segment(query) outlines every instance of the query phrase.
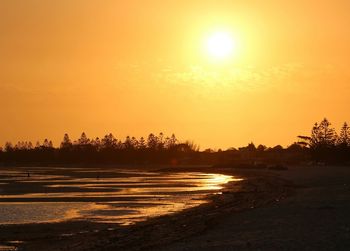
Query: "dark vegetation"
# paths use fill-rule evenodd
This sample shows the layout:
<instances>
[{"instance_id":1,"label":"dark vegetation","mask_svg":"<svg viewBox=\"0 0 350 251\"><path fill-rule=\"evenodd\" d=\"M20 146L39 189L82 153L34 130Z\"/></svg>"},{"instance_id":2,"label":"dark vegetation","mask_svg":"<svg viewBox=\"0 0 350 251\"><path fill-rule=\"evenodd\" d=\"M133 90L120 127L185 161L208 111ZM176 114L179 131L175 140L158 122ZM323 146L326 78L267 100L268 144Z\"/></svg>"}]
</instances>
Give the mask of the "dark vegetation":
<instances>
[{"instance_id":1,"label":"dark vegetation","mask_svg":"<svg viewBox=\"0 0 350 251\"><path fill-rule=\"evenodd\" d=\"M341 164L350 162L350 129L347 123L345 122L340 130L339 135L337 134L335 129L331 125L331 124L326 118L319 123L315 123L313 127L311 132L311 136L298 136L299 140L299 145L301 145L308 150L311 160L313 160L322 163L337 163Z\"/></svg>"},{"instance_id":2,"label":"dark vegetation","mask_svg":"<svg viewBox=\"0 0 350 251\"><path fill-rule=\"evenodd\" d=\"M298 136L299 141L285 148L279 145L271 148L263 145L255 146L252 142L247 146L236 149L218 150L207 149L199 152L199 147L190 141L180 142L174 135L167 137L161 133L157 135L151 134L146 138L127 137L122 141L109 134L101 138L89 139L84 132L79 139L72 141L66 133L59 147L54 147L52 141L45 139L41 145L38 141L35 146L30 142L19 142L15 145L7 141L3 150L0 147L0 164L5 165L50 165L61 164L65 165L74 164L167 164L171 165L184 164L212 164L222 166L233 166L245 168L260 168L283 169L283 164L317 163L322 164L344 164L350 162L350 129L345 122L338 135L328 120L325 119L319 123L315 123L310 136Z\"/></svg>"}]
</instances>

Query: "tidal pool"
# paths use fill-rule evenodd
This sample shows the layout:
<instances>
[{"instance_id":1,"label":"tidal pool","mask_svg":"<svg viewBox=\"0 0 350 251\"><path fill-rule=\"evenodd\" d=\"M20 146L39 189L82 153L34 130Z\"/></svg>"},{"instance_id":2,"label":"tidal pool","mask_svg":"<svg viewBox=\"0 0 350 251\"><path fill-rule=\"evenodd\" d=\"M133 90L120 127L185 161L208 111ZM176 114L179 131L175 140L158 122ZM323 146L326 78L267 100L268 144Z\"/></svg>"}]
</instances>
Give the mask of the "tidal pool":
<instances>
[{"instance_id":1,"label":"tidal pool","mask_svg":"<svg viewBox=\"0 0 350 251\"><path fill-rule=\"evenodd\" d=\"M129 170L105 168L59 168L49 167L47 168L14 168L2 169L0 175L0 224L17 224L51 222L70 220L86 220L96 222L116 223L122 225L127 225L156 216L177 212L206 202L206 196L217 192L226 183L230 181L239 181L235 177L219 174L192 172L175 173L171 172L148 172L137 170Z\"/></svg>"}]
</instances>

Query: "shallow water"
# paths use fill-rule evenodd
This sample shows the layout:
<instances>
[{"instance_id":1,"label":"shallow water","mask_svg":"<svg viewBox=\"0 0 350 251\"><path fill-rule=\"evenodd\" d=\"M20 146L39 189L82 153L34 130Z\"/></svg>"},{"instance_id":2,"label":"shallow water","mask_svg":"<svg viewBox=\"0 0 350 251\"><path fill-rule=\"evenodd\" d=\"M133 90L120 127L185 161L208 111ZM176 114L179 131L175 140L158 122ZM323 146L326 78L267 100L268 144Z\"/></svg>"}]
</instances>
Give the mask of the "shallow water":
<instances>
[{"instance_id":1,"label":"shallow water","mask_svg":"<svg viewBox=\"0 0 350 251\"><path fill-rule=\"evenodd\" d=\"M52 222L76 219L82 219L97 222L117 223L122 225L126 225L145 220L151 217L172 213L204 203L206 195L216 193L225 183L236 180L231 176L216 174L194 172L186 173L141 172L137 170L131 170L92 168L85 170L81 168L51 168L20 168L1 170L0 177L0 224L18 224L29 223Z\"/></svg>"}]
</instances>

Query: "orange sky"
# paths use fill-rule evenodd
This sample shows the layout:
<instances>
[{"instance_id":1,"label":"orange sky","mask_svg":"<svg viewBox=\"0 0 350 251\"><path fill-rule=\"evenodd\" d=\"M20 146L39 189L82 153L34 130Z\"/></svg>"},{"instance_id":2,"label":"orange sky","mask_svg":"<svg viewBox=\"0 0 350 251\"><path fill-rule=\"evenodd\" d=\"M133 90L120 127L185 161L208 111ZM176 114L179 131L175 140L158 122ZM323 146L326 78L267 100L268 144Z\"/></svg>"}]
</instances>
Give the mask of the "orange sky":
<instances>
[{"instance_id":1,"label":"orange sky","mask_svg":"<svg viewBox=\"0 0 350 251\"><path fill-rule=\"evenodd\" d=\"M251 141L272 146L278 144L287 145L295 141L297 135L309 133L313 123L327 116L337 129L345 121L349 122L350 72L348 68L350 57L350 2L345 0L329 1L242 1L174 1L154 0L142 1L124 0L0 0L0 110L2 116L0 122L0 145L7 141L52 139L57 145L66 131L75 139L84 130L88 136L102 136L110 131L121 139L128 135L147 136L149 132L170 134L174 132L179 138L194 140L203 149L207 147L220 148L245 145ZM238 45L236 55L224 63L213 62L203 51L203 40L212 32L224 29L233 33Z\"/></svg>"}]
</instances>

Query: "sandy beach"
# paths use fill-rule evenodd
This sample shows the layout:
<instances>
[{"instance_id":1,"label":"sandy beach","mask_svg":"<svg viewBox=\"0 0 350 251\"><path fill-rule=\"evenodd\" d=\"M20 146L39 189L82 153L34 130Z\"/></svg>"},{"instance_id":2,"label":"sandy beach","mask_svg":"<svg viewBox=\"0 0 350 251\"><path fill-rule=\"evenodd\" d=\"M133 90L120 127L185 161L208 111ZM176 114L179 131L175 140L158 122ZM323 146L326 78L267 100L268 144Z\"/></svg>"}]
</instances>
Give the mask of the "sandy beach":
<instances>
[{"instance_id":1,"label":"sandy beach","mask_svg":"<svg viewBox=\"0 0 350 251\"><path fill-rule=\"evenodd\" d=\"M21 250L155 250L159 251L192 250L348 250L350 246L350 190L348 180L350 169L346 167L308 166L307 167L291 167L285 171L257 170L242 170L226 168L216 169L216 172L234 175L245 179L240 182L232 182L227 184L220 194L210 196L208 203L173 214L154 218L147 221L124 227L113 224L102 224L72 221L50 224L31 224L0 227L1 241L13 239L14 236L26 242L16 245ZM187 167L186 168L162 169L162 171L174 171L178 172L191 171L214 172L211 167Z\"/></svg>"},{"instance_id":2,"label":"sandy beach","mask_svg":"<svg viewBox=\"0 0 350 251\"><path fill-rule=\"evenodd\" d=\"M350 186L349 182L350 172L350 167L320 166L309 166L305 167L292 167L287 171L279 172L276 176L291 181L294 185L293 193L285 199L264 205L253 210L246 210L238 213L226 214L215 219L206 230L201 233L164 246L153 249L170 251L181 250L294 250L350 250Z\"/></svg>"}]
</instances>

